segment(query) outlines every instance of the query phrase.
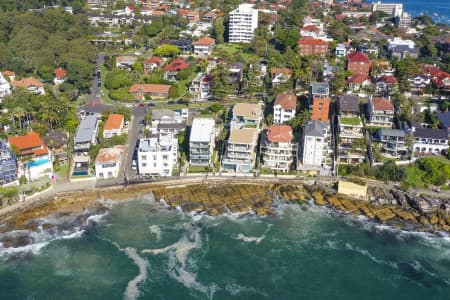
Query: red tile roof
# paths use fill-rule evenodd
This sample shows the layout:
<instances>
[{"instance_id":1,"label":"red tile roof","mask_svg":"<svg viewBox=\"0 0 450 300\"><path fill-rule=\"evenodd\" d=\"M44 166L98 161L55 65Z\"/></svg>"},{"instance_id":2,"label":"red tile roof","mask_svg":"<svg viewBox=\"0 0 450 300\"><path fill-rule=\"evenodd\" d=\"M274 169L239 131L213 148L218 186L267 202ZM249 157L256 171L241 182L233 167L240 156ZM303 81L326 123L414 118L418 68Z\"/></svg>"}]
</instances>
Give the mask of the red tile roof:
<instances>
[{"instance_id":1,"label":"red tile roof","mask_svg":"<svg viewBox=\"0 0 450 300\"><path fill-rule=\"evenodd\" d=\"M26 135L22 136L8 137L8 142L11 146L15 146L22 154L27 155L27 154L42 155L48 154L48 150L40 136L36 132L30 131ZM31 149L34 148L39 148L39 149L27 151L24 152L24 150Z\"/></svg>"},{"instance_id":2,"label":"red tile roof","mask_svg":"<svg viewBox=\"0 0 450 300\"><path fill-rule=\"evenodd\" d=\"M202 80L202 82L206 82L204 83L212 81L212 77L209 75L205 75Z\"/></svg>"},{"instance_id":3,"label":"red tile roof","mask_svg":"<svg viewBox=\"0 0 450 300\"><path fill-rule=\"evenodd\" d=\"M271 71L271 73L273 76L276 75L283 73L284 75L289 76L293 73L292 72L289 68L272 68Z\"/></svg>"},{"instance_id":4,"label":"red tile roof","mask_svg":"<svg viewBox=\"0 0 450 300\"><path fill-rule=\"evenodd\" d=\"M320 39L308 38L303 38L297 41L298 46L299 45L320 45L327 46L328 44L329 43L325 41Z\"/></svg>"},{"instance_id":5,"label":"red tile roof","mask_svg":"<svg viewBox=\"0 0 450 300\"><path fill-rule=\"evenodd\" d=\"M389 110L393 111L394 109L394 108L391 102L387 99L383 97L373 97L372 100L374 110L381 110L385 111Z\"/></svg>"},{"instance_id":6,"label":"red tile roof","mask_svg":"<svg viewBox=\"0 0 450 300\"><path fill-rule=\"evenodd\" d=\"M164 68L165 71L179 71L185 69L189 67L189 63L188 65L183 58L177 58Z\"/></svg>"},{"instance_id":7,"label":"red tile roof","mask_svg":"<svg viewBox=\"0 0 450 300\"><path fill-rule=\"evenodd\" d=\"M11 83L13 87L18 87L27 88L31 86L39 87L43 87L44 85L42 82L34 78L30 77L31 78L25 78L20 80L12 81L12 83Z\"/></svg>"},{"instance_id":8,"label":"red tile roof","mask_svg":"<svg viewBox=\"0 0 450 300\"><path fill-rule=\"evenodd\" d=\"M370 63L370 60L364 53L360 52L353 52L349 54L348 53L348 58L349 62L361 62Z\"/></svg>"},{"instance_id":9,"label":"red tile roof","mask_svg":"<svg viewBox=\"0 0 450 300\"><path fill-rule=\"evenodd\" d=\"M5 76L15 76L15 72L14 71L6 70L1 73Z\"/></svg>"},{"instance_id":10,"label":"red tile roof","mask_svg":"<svg viewBox=\"0 0 450 300\"><path fill-rule=\"evenodd\" d=\"M308 31L319 32L320 30L317 26L311 25L307 25L303 27L302 30Z\"/></svg>"},{"instance_id":11,"label":"red tile roof","mask_svg":"<svg viewBox=\"0 0 450 300\"><path fill-rule=\"evenodd\" d=\"M132 11L135 11L135 6L133 5L128 5L127 8Z\"/></svg>"},{"instance_id":12,"label":"red tile roof","mask_svg":"<svg viewBox=\"0 0 450 300\"><path fill-rule=\"evenodd\" d=\"M291 142L293 137L292 132L292 127L288 125L273 125L267 128L267 137L270 142L287 143Z\"/></svg>"},{"instance_id":13,"label":"red tile roof","mask_svg":"<svg viewBox=\"0 0 450 300\"><path fill-rule=\"evenodd\" d=\"M395 76L389 75L385 75L381 77L379 81L382 81L388 84L396 84L398 82Z\"/></svg>"},{"instance_id":14,"label":"red tile roof","mask_svg":"<svg viewBox=\"0 0 450 300\"><path fill-rule=\"evenodd\" d=\"M130 87L129 92L132 93L136 93L138 92L149 93L168 94L171 87L171 85L161 84L134 84L134 85Z\"/></svg>"},{"instance_id":15,"label":"red tile roof","mask_svg":"<svg viewBox=\"0 0 450 300\"><path fill-rule=\"evenodd\" d=\"M147 58L145 59L145 63L148 64L156 64L160 65L162 62L162 58L155 56L151 56L153 57Z\"/></svg>"},{"instance_id":16,"label":"red tile roof","mask_svg":"<svg viewBox=\"0 0 450 300\"><path fill-rule=\"evenodd\" d=\"M361 74L358 73L348 78L348 82L351 83L361 84L367 80L371 80L369 79L371 78L365 75Z\"/></svg>"},{"instance_id":17,"label":"red tile roof","mask_svg":"<svg viewBox=\"0 0 450 300\"><path fill-rule=\"evenodd\" d=\"M60 68L56 68L54 71L54 73L56 77L56 78L60 79L64 78L67 74L67 71L64 69Z\"/></svg>"},{"instance_id":18,"label":"red tile roof","mask_svg":"<svg viewBox=\"0 0 450 300\"><path fill-rule=\"evenodd\" d=\"M192 43L195 45L204 45L209 46L215 44L215 39L214 39L210 37L206 36L202 38L201 38L198 40Z\"/></svg>"},{"instance_id":19,"label":"red tile roof","mask_svg":"<svg viewBox=\"0 0 450 300\"><path fill-rule=\"evenodd\" d=\"M120 114L110 114L104 126L104 130L109 130L120 129L123 125L124 120L124 116Z\"/></svg>"},{"instance_id":20,"label":"red tile roof","mask_svg":"<svg viewBox=\"0 0 450 300\"><path fill-rule=\"evenodd\" d=\"M287 110L295 110L296 108L297 102L297 98L296 96L289 93L283 93L277 95L275 101L274 106L279 105L284 109Z\"/></svg>"}]
</instances>

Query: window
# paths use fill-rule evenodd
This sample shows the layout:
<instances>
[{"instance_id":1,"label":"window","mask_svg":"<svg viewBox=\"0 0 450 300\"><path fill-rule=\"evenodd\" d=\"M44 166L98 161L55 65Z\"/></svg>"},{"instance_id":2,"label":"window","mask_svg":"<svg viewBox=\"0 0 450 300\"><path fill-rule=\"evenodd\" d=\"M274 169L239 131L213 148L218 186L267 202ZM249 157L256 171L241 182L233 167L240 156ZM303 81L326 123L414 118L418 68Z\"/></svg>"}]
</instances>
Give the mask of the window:
<instances>
[{"instance_id":1,"label":"window","mask_svg":"<svg viewBox=\"0 0 450 300\"><path fill-rule=\"evenodd\" d=\"M147 159L146 155L143 155L141 156L142 160L146 160Z\"/></svg>"}]
</instances>

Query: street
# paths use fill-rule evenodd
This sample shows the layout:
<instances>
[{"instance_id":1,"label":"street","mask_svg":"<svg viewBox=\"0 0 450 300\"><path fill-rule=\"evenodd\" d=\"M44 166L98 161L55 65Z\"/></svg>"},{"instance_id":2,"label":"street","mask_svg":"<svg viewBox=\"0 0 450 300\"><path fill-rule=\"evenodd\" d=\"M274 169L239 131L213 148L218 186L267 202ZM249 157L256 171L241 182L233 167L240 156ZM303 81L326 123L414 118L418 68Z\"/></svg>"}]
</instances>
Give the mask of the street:
<instances>
[{"instance_id":1,"label":"street","mask_svg":"<svg viewBox=\"0 0 450 300\"><path fill-rule=\"evenodd\" d=\"M98 103L102 101L101 86L101 84L99 86L99 79L101 83L101 74L96 71L101 70L102 65L103 66L106 55L102 53L97 55L96 61L96 65L95 74L92 79L91 87L89 97L88 95L87 103L85 104L89 104Z\"/></svg>"}]
</instances>

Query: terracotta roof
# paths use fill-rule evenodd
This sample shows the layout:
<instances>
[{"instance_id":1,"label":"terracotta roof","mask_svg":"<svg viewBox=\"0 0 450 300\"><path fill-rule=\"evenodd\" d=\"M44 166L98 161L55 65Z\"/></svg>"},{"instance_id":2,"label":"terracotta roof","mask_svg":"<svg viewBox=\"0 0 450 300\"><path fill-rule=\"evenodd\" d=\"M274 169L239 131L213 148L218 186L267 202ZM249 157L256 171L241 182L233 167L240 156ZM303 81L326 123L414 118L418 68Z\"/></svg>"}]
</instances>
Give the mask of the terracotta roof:
<instances>
[{"instance_id":1,"label":"terracotta roof","mask_svg":"<svg viewBox=\"0 0 450 300\"><path fill-rule=\"evenodd\" d=\"M145 59L145 63L148 64L153 64L151 63L157 64L161 64L162 62L162 58L155 56L151 56L153 57L147 58Z\"/></svg>"},{"instance_id":2,"label":"terracotta roof","mask_svg":"<svg viewBox=\"0 0 450 300\"><path fill-rule=\"evenodd\" d=\"M244 144L253 144L257 142L257 137L259 133L259 130L255 128L245 128L241 129L233 129L230 134L229 141L229 143Z\"/></svg>"},{"instance_id":3,"label":"terracotta roof","mask_svg":"<svg viewBox=\"0 0 450 300\"><path fill-rule=\"evenodd\" d=\"M393 111L394 109L394 108L391 102L387 99L383 97L373 97L372 100L374 110L381 110L385 111L389 110Z\"/></svg>"},{"instance_id":4,"label":"terracotta roof","mask_svg":"<svg viewBox=\"0 0 450 300\"><path fill-rule=\"evenodd\" d=\"M279 105L284 109L287 110L296 110L297 98L296 96L289 93L283 93L277 95L275 101L274 106Z\"/></svg>"},{"instance_id":5,"label":"terracotta roof","mask_svg":"<svg viewBox=\"0 0 450 300\"><path fill-rule=\"evenodd\" d=\"M383 76L378 80L381 81L382 81L388 84L396 84L397 82L397 80L395 76L389 75L385 75Z\"/></svg>"},{"instance_id":6,"label":"terracotta roof","mask_svg":"<svg viewBox=\"0 0 450 300\"><path fill-rule=\"evenodd\" d=\"M250 120L255 120L259 119L262 115L262 112L260 104L252 103L236 103L233 108L233 115L236 116L242 116Z\"/></svg>"},{"instance_id":7,"label":"terracotta roof","mask_svg":"<svg viewBox=\"0 0 450 300\"><path fill-rule=\"evenodd\" d=\"M271 71L272 75L277 75L282 73L287 76L289 76L293 73L292 72L289 68L272 68Z\"/></svg>"},{"instance_id":8,"label":"terracotta roof","mask_svg":"<svg viewBox=\"0 0 450 300\"><path fill-rule=\"evenodd\" d=\"M367 80L371 80L370 79L368 76L361 74L358 73L348 78L348 82L351 83L355 83L360 84Z\"/></svg>"},{"instance_id":9,"label":"terracotta roof","mask_svg":"<svg viewBox=\"0 0 450 300\"><path fill-rule=\"evenodd\" d=\"M348 53L348 58L349 62L361 62L370 63L370 60L364 53L360 52L353 52L349 54Z\"/></svg>"},{"instance_id":10,"label":"terracotta roof","mask_svg":"<svg viewBox=\"0 0 450 300\"><path fill-rule=\"evenodd\" d=\"M11 146L13 145L22 151L22 150L40 147L44 148L42 149L38 149L31 152L30 153L37 155L47 154L48 152L47 148L41 138L36 132L31 131L26 134L27 135L22 136L8 137L8 142Z\"/></svg>"},{"instance_id":11,"label":"terracotta roof","mask_svg":"<svg viewBox=\"0 0 450 300\"><path fill-rule=\"evenodd\" d=\"M292 127L288 125L271 125L267 130L267 137L270 142L287 143L291 142L293 137L292 132Z\"/></svg>"},{"instance_id":12,"label":"terracotta roof","mask_svg":"<svg viewBox=\"0 0 450 300\"><path fill-rule=\"evenodd\" d=\"M165 71L179 71L185 69L189 67L189 63L188 65L183 58L177 58L164 68Z\"/></svg>"},{"instance_id":13,"label":"terracotta roof","mask_svg":"<svg viewBox=\"0 0 450 300\"><path fill-rule=\"evenodd\" d=\"M319 32L320 30L319 28L313 25L307 25L303 27L302 30L309 31Z\"/></svg>"},{"instance_id":14,"label":"terracotta roof","mask_svg":"<svg viewBox=\"0 0 450 300\"><path fill-rule=\"evenodd\" d=\"M98 163L113 163L118 161L123 151L124 150L120 148L122 147L115 147L113 148L104 148L100 149L95 162Z\"/></svg>"},{"instance_id":15,"label":"terracotta roof","mask_svg":"<svg viewBox=\"0 0 450 300\"><path fill-rule=\"evenodd\" d=\"M15 76L15 72L10 70L6 70L1 73L5 76Z\"/></svg>"},{"instance_id":16,"label":"terracotta roof","mask_svg":"<svg viewBox=\"0 0 450 300\"><path fill-rule=\"evenodd\" d=\"M325 41L320 39L308 38L303 38L297 41L298 46L299 45L328 45L328 42Z\"/></svg>"},{"instance_id":17,"label":"terracotta roof","mask_svg":"<svg viewBox=\"0 0 450 300\"><path fill-rule=\"evenodd\" d=\"M135 10L135 6L133 5L128 5L127 8L133 11Z\"/></svg>"},{"instance_id":18,"label":"terracotta roof","mask_svg":"<svg viewBox=\"0 0 450 300\"><path fill-rule=\"evenodd\" d=\"M204 76L202 80L202 82L206 82L204 83L212 81L212 77L211 76L207 74L207 75Z\"/></svg>"},{"instance_id":19,"label":"terracotta roof","mask_svg":"<svg viewBox=\"0 0 450 300\"><path fill-rule=\"evenodd\" d=\"M104 130L109 130L120 129L123 125L124 120L124 116L120 114L110 114L104 126Z\"/></svg>"},{"instance_id":20,"label":"terracotta roof","mask_svg":"<svg viewBox=\"0 0 450 300\"><path fill-rule=\"evenodd\" d=\"M215 39L214 39L210 37L206 36L202 38L201 38L198 40L192 43L195 45L207 45L207 46L211 45L215 43Z\"/></svg>"},{"instance_id":21,"label":"terracotta roof","mask_svg":"<svg viewBox=\"0 0 450 300\"><path fill-rule=\"evenodd\" d=\"M56 77L56 78L60 79L64 78L67 74L67 71L64 69L60 68L56 68L54 71L54 73Z\"/></svg>"},{"instance_id":22,"label":"terracotta roof","mask_svg":"<svg viewBox=\"0 0 450 300\"><path fill-rule=\"evenodd\" d=\"M132 93L140 92L147 93L149 93L168 94L171 87L171 85L161 84L134 84L134 85L130 87L129 92Z\"/></svg>"},{"instance_id":23,"label":"terracotta roof","mask_svg":"<svg viewBox=\"0 0 450 300\"><path fill-rule=\"evenodd\" d=\"M15 87L27 88L31 86L39 87L43 87L44 85L42 82L34 78L30 77L31 78L26 78L19 80L12 81L12 86Z\"/></svg>"}]
</instances>

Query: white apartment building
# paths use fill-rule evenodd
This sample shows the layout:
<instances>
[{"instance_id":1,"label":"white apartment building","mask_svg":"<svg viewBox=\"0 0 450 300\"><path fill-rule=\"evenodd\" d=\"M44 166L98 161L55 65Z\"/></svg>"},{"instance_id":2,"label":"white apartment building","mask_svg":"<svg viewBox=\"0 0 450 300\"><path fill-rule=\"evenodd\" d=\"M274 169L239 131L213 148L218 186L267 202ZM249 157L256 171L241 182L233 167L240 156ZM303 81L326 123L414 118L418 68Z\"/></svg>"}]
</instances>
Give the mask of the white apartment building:
<instances>
[{"instance_id":1,"label":"white apartment building","mask_svg":"<svg viewBox=\"0 0 450 300\"><path fill-rule=\"evenodd\" d=\"M254 167L256 159L256 153L259 133L259 129L253 128L244 128L242 129L232 129L226 145L225 151L222 162L222 171L240 173L248 173L252 171Z\"/></svg>"},{"instance_id":2,"label":"white apartment building","mask_svg":"<svg viewBox=\"0 0 450 300\"><path fill-rule=\"evenodd\" d=\"M95 165L96 179L103 179L114 178L118 177L121 163L121 158L123 150L123 146L116 147L112 148L104 148L100 150L96 158Z\"/></svg>"},{"instance_id":3,"label":"white apartment building","mask_svg":"<svg viewBox=\"0 0 450 300\"><path fill-rule=\"evenodd\" d=\"M138 163L138 174L142 176L171 176L174 165L177 163L177 159L178 139L172 134L160 134L147 138L140 139L137 153Z\"/></svg>"},{"instance_id":4,"label":"white apartment building","mask_svg":"<svg viewBox=\"0 0 450 300\"><path fill-rule=\"evenodd\" d=\"M212 77L207 74L199 73L198 73L196 77L191 83L189 87L189 93L193 95L194 96L194 100L198 101L202 101L207 100L212 96Z\"/></svg>"},{"instance_id":5,"label":"white apartment building","mask_svg":"<svg viewBox=\"0 0 450 300\"><path fill-rule=\"evenodd\" d=\"M449 141L448 133L447 129L416 128L415 128L413 125L412 129L412 133L415 139L413 147L414 154L419 156L420 155L440 154L444 151L447 151L449 148L448 140Z\"/></svg>"},{"instance_id":6,"label":"white apartment building","mask_svg":"<svg viewBox=\"0 0 450 300\"><path fill-rule=\"evenodd\" d=\"M263 104L257 103L236 103L233 108L232 115L232 119L230 123L230 128L233 129L243 128L245 127L260 128L260 124L262 120L263 116Z\"/></svg>"},{"instance_id":7,"label":"white apartment building","mask_svg":"<svg viewBox=\"0 0 450 300\"><path fill-rule=\"evenodd\" d=\"M295 117L297 102L297 98L295 95L288 93L282 93L277 96L274 103L273 110L273 120L274 124L282 124L290 120Z\"/></svg>"},{"instance_id":8,"label":"white apartment building","mask_svg":"<svg viewBox=\"0 0 450 300\"><path fill-rule=\"evenodd\" d=\"M209 166L211 162L211 158L213 153L215 140L215 120L211 118L197 118L193 120L190 134L189 145L189 161L190 165L205 166Z\"/></svg>"},{"instance_id":9,"label":"white apartment building","mask_svg":"<svg viewBox=\"0 0 450 300\"><path fill-rule=\"evenodd\" d=\"M229 17L229 42L241 42L250 43L254 36L254 31L258 26L258 10L254 9L252 4L241 4L238 8L230 12Z\"/></svg>"},{"instance_id":10,"label":"white apartment building","mask_svg":"<svg viewBox=\"0 0 450 300\"><path fill-rule=\"evenodd\" d=\"M330 157L331 152L330 143L330 127L329 122L314 120L306 124L303 131L303 142L301 146L303 148L299 152L299 156L302 166L299 168L301 169L313 167L314 168L327 168L331 164Z\"/></svg>"},{"instance_id":11,"label":"white apartment building","mask_svg":"<svg viewBox=\"0 0 450 300\"><path fill-rule=\"evenodd\" d=\"M401 16L403 12L403 4L401 3L382 3L381 1L377 1L379 2L373 3L372 10L373 12L377 11L381 11L393 17Z\"/></svg>"},{"instance_id":12,"label":"white apartment building","mask_svg":"<svg viewBox=\"0 0 450 300\"><path fill-rule=\"evenodd\" d=\"M263 132L261 143L261 161L264 167L283 172L288 172L292 167L297 149L297 144L293 143L293 131L291 126L287 125L273 125Z\"/></svg>"},{"instance_id":13,"label":"white apartment building","mask_svg":"<svg viewBox=\"0 0 450 300\"><path fill-rule=\"evenodd\" d=\"M11 94L11 87L9 83L3 76L1 72L0 73L0 102L1 104L1 100L6 96Z\"/></svg>"}]
</instances>

